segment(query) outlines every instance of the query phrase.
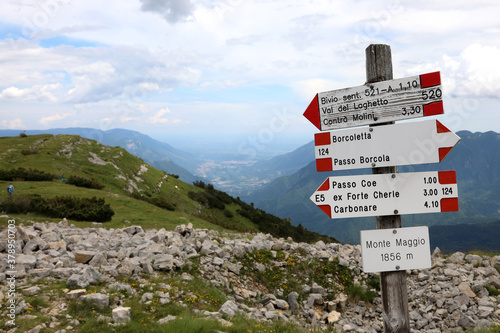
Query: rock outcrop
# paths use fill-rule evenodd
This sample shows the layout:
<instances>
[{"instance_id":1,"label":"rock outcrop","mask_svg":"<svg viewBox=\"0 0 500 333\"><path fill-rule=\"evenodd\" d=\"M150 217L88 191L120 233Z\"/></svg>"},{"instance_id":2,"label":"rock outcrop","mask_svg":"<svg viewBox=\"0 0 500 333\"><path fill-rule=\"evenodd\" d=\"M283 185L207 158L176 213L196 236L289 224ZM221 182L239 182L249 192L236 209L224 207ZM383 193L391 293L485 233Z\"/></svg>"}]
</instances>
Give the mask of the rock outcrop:
<instances>
[{"instance_id":1,"label":"rock outcrop","mask_svg":"<svg viewBox=\"0 0 500 333\"><path fill-rule=\"evenodd\" d=\"M163 230L144 230L139 226L130 226L123 229L106 229L99 225L94 228L82 229L67 225L66 220L59 223L36 223L26 226L18 225L15 247L16 261L16 282L18 290L15 311L17 316L25 316L30 305L23 301L25 297L43 293L36 281L40 279L66 282L65 296L53 303L47 314L53 317L50 325L62 332L78 325L76 318L71 326L58 328L56 314L64 314L70 301L86 302L97 309L111 309L113 315L104 319L111 325L119 325L130 321L130 307L123 306L123 302L111 302L105 291L133 295L137 293L135 286L120 281L119 277L132 277L143 282L162 274L178 274L182 281L202 278L225 292L227 301L223 303L218 312L198 311L201 315L227 322L237 314L243 314L255 320L291 322L306 328L334 327L337 331L354 332L383 332L383 315L379 293L373 300L362 301L350 294L333 272L321 277L311 275L299 277L304 283L295 291L285 285L268 288L254 279L255 275L270 272L283 272L302 263L317 262L321 265L334 262L339 268L351 272L352 283L362 288L376 292L368 283L374 276L362 272L360 246L318 243L314 244L298 243L264 234L229 234L182 225L171 231ZM431 269L407 271L409 303L409 315L413 332L459 332L466 328L500 324L500 297L493 294L500 289L500 256L490 257L459 253L444 257L437 248L432 255L433 265ZM0 235L0 299L7 298L9 270L7 228ZM147 304L154 299L162 304L174 302L177 298L167 284L159 291L141 294L140 302ZM104 285L100 293L88 294L85 289L94 284ZM175 315L157 319L160 324L175 319ZM268 253L269 257L260 259L255 253ZM200 264L196 271L192 269L193 262ZM9 326L0 329L9 332ZM305 270L303 275L314 274Z\"/></svg>"}]
</instances>

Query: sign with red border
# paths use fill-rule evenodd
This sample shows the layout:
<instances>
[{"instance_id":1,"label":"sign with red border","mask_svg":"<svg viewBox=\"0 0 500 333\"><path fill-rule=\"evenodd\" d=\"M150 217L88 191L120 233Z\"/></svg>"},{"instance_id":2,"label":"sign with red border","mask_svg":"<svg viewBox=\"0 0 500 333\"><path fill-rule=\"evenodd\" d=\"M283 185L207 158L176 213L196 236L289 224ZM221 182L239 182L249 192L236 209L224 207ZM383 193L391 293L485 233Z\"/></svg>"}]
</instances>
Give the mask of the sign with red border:
<instances>
[{"instance_id":1,"label":"sign with red border","mask_svg":"<svg viewBox=\"0 0 500 333\"><path fill-rule=\"evenodd\" d=\"M303 114L307 119L321 131L353 127L428 116L444 114L442 95L440 71L400 79L377 82L360 86L329 91L316 94L312 101Z\"/></svg>"},{"instance_id":2,"label":"sign with red border","mask_svg":"<svg viewBox=\"0 0 500 333\"><path fill-rule=\"evenodd\" d=\"M384 174L328 177L325 181L313 194L310 199L332 219L357 217L412 214L458 211L458 191L455 171L432 171L428 172Z\"/></svg>"},{"instance_id":3,"label":"sign with red border","mask_svg":"<svg viewBox=\"0 0 500 333\"><path fill-rule=\"evenodd\" d=\"M461 139L436 119L418 122L410 122L390 125L367 127L327 132L322 132L315 134L315 151L317 172L393 166L433 163L440 163Z\"/></svg>"}]
</instances>

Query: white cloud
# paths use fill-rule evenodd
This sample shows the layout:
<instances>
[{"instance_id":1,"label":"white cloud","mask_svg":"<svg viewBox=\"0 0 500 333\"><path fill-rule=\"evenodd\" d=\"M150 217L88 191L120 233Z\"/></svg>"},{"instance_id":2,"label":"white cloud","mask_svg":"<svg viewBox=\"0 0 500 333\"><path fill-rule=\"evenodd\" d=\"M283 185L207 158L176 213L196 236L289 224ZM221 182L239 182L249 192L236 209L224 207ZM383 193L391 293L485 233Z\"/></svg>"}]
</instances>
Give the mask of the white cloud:
<instances>
[{"instance_id":1,"label":"white cloud","mask_svg":"<svg viewBox=\"0 0 500 333\"><path fill-rule=\"evenodd\" d=\"M158 14L162 16L166 20L170 23L174 23L181 20L185 20L190 17L193 13L194 7L190 0L140 0L141 4L141 10L148 12L153 12Z\"/></svg>"},{"instance_id":2,"label":"white cloud","mask_svg":"<svg viewBox=\"0 0 500 333\"><path fill-rule=\"evenodd\" d=\"M7 88L0 92L0 100L21 100L25 102L30 102L34 101L39 102L57 102L57 99L54 94L61 88L61 84L55 83L57 84L50 84L33 86L29 88L20 89L20 88L13 86Z\"/></svg>"},{"instance_id":3,"label":"white cloud","mask_svg":"<svg viewBox=\"0 0 500 333\"><path fill-rule=\"evenodd\" d=\"M31 100L47 101L57 103L86 103L117 98L123 95L125 99L135 100L138 95L146 95L152 92L164 91L168 92L174 87L182 85L195 85L201 79L201 71L183 64L188 60L180 54L175 55L169 54L169 63L165 62L165 53L155 53L143 47L135 48L123 46L78 48L70 46L61 46L50 48L44 48L31 44L23 44L16 50L11 49L7 43L0 43L0 61L4 60L7 65L3 69L4 75L0 76L0 99L16 99L20 102ZM100 55L99 60L95 60L96 54Z\"/></svg>"},{"instance_id":4,"label":"white cloud","mask_svg":"<svg viewBox=\"0 0 500 333\"><path fill-rule=\"evenodd\" d=\"M20 89L16 87L12 86L3 90L0 94L0 99L14 99L21 98L27 94L28 94L28 89Z\"/></svg>"},{"instance_id":5,"label":"white cloud","mask_svg":"<svg viewBox=\"0 0 500 333\"><path fill-rule=\"evenodd\" d=\"M460 54L453 56L446 54L432 62L424 63L414 66L408 68L408 71L413 75L439 70L441 73L442 83L445 93L451 96L456 96L474 98L498 98L500 95L500 67L493 64L500 58L500 46L489 46L478 44L467 45Z\"/></svg>"},{"instance_id":6,"label":"white cloud","mask_svg":"<svg viewBox=\"0 0 500 333\"><path fill-rule=\"evenodd\" d=\"M245 83L243 82L245 81L237 80L225 80L221 81L204 82L199 86L203 89L217 89L215 90L221 89L225 89L230 88L237 87Z\"/></svg>"},{"instance_id":7,"label":"white cloud","mask_svg":"<svg viewBox=\"0 0 500 333\"><path fill-rule=\"evenodd\" d=\"M462 83L467 94L475 95L477 97L481 96L492 97L496 97L500 96L500 66L493 66L500 58L500 47L494 46L487 46L476 44L469 46L462 52L461 57L465 63L465 76Z\"/></svg>"},{"instance_id":8,"label":"white cloud","mask_svg":"<svg viewBox=\"0 0 500 333\"><path fill-rule=\"evenodd\" d=\"M51 126L51 123L57 121L62 120L68 117L73 116L76 114L76 110L72 112L60 114L58 113L54 115L50 116L44 117L41 119L40 119L39 123L45 126Z\"/></svg>"},{"instance_id":9,"label":"white cloud","mask_svg":"<svg viewBox=\"0 0 500 333\"><path fill-rule=\"evenodd\" d=\"M9 120L4 120L1 122L1 126L5 128L12 129L22 129L26 128L26 127L22 119L18 118L8 121Z\"/></svg>"},{"instance_id":10,"label":"white cloud","mask_svg":"<svg viewBox=\"0 0 500 333\"><path fill-rule=\"evenodd\" d=\"M153 116L149 117L149 123L154 124L166 124L173 121L163 116L171 112L168 108L164 108L155 113Z\"/></svg>"},{"instance_id":11,"label":"white cloud","mask_svg":"<svg viewBox=\"0 0 500 333\"><path fill-rule=\"evenodd\" d=\"M123 117L125 118L121 118L120 120L123 124L124 123L135 121L139 121L140 119L141 118L133 117Z\"/></svg>"},{"instance_id":12,"label":"white cloud","mask_svg":"<svg viewBox=\"0 0 500 333\"><path fill-rule=\"evenodd\" d=\"M158 84L157 83L149 82L141 82L139 85L139 87L148 91L158 91L160 88Z\"/></svg>"},{"instance_id":13,"label":"white cloud","mask_svg":"<svg viewBox=\"0 0 500 333\"><path fill-rule=\"evenodd\" d=\"M299 95L305 100L312 100L317 93L332 90L339 89L340 87L339 83L331 80L322 79L316 78L317 79L312 79L295 82L293 85L294 91Z\"/></svg>"},{"instance_id":14,"label":"white cloud","mask_svg":"<svg viewBox=\"0 0 500 333\"><path fill-rule=\"evenodd\" d=\"M500 10L500 3L483 0L474 1L454 0L412 2L397 0L388 3L364 0L349 2L337 0L311 0L307 2L220 0L107 0L105 11L99 0L77 1L64 0L32 1L0 1L0 24L13 31L0 35L0 108L7 104L30 127L43 123L63 126L77 120L88 126L114 127L129 126L138 129L155 124L177 124L187 130L202 129L219 133L245 123L245 131L257 131L277 105L296 109L298 120L314 95L319 92L364 84L365 48L371 43L391 44L395 78L438 70L442 72L443 90L448 98L488 98L500 105L500 67L496 64L500 56L500 26L496 15ZM84 40L90 46L80 47L66 40ZM63 116L77 109L80 117ZM161 112L166 104L171 113ZM311 130L306 122L304 131Z\"/></svg>"},{"instance_id":15,"label":"white cloud","mask_svg":"<svg viewBox=\"0 0 500 333\"><path fill-rule=\"evenodd\" d=\"M106 61L99 61L71 68L66 70L71 77L73 83L72 88L68 90L67 96L66 100L71 102L88 101L97 101L103 99L107 99L119 95L121 89L116 86L115 77L116 79L116 70L113 65Z\"/></svg>"}]
</instances>

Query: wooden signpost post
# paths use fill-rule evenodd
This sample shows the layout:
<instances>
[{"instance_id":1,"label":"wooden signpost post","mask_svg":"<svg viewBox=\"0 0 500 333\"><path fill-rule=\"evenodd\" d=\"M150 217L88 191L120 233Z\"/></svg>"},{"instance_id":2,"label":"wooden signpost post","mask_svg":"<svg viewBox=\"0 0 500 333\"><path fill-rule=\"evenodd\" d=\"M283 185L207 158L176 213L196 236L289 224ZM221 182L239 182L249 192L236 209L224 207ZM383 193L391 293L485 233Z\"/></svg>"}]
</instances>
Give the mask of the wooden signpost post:
<instances>
[{"instance_id":1,"label":"wooden signpost post","mask_svg":"<svg viewBox=\"0 0 500 333\"><path fill-rule=\"evenodd\" d=\"M315 135L315 144L317 171L324 171L372 168L372 175L329 177L309 198L331 218L376 216L376 231L363 231L361 235L362 241L363 269L367 272L380 272L381 289L385 332L398 333L410 333L406 276L406 269L428 268L430 264L430 255L428 227L402 228L401 214L458 211L458 197L455 171L408 173L397 174L397 165L405 165L441 162L460 139L436 119L419 123L394 125L394 121L443 114L443 107L440 72L434 72L401 79L393 80L391 51L389 45L369 45L366 51L366 83L361 86L318 93L304 112L304 116L321 131L367 125L371 127L333 132L323 132Z\"/></svg>"},{"instance_id":2,"label":"wooden signpost post","mask_svg":"<svg viewBox=\"0 0 500 333\"><path fill-rule=\"evenodd\" d=\"M380 273L380 279L384 317L384 326L386 332L402 333L409 333L410 331L406 277L406 271L391 271ZM392 65L392 54L389 46L381 44L372 45L366 49L366 77L367 83L378 82L388 80L392 80L393 76ZM387 216L376 216L376 225L377 229L382 229L401 228L402 224L401 215L396 214ZM397 173L397 166L374 168L372 170L372 174Z\"/></svg>"}]
</instances>

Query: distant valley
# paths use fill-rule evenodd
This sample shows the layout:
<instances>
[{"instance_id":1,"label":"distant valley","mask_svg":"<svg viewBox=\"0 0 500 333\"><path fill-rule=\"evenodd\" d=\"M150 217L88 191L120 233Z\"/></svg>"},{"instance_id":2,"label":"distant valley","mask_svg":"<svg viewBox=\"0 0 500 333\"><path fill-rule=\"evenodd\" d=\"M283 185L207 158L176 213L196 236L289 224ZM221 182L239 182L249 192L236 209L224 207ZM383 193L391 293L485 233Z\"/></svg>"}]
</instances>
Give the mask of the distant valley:
<instances>
[{"instance_id":1,"label":"distant valley","mask_svg":"<svg viewBox=\"0 0 500 333\"><path fill-rule=\"evenodd\" d=\"M333 220L329 218L309 200L310 196L328 176L370 173L370 169L338 172L317 172L315 167L313 142L308 143L291 152L270 158L251 158L234 151L221 152L216 159L210 159L207 155L188 153L156 140L138 132L117 129L107 131L79 128L36 131L25 131L29 134L49 133L54 134L75 134L94 139L111 146L120 146L152 165L171 174L177 174L182 181L190 184L199 179L212 184L217 188L282 218L289 218L294 226L300 224L310 230L331 236L345 243L359 243L359 230L375 229L375 218L360 218ZM494 132L476 133L463 131L456 133L462 138L459 143L441 163L399 168L399 172L410 172L441 170L456 170L458 182L460 211L451 213L403 215L403 226L415 226L419 225L452 227L461 225L478 224L490 224L493 229L500 216L500 135ZM18 136L20 131L0 130L0 136ZM449 234L455 234L460 228L453 230L447 228Z\"/></svg>"}]
</instances>

